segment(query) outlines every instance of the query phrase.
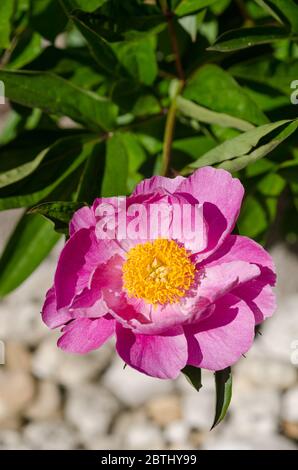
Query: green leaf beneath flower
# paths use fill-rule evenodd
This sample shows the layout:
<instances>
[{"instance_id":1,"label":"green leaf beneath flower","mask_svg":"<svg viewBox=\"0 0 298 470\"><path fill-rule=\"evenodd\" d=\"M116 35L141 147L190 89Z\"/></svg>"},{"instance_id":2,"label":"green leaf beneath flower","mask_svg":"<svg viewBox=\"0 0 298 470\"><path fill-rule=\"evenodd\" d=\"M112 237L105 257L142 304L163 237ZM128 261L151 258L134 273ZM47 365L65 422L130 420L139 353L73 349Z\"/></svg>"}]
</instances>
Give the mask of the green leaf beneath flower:
<instances>
[{"instance_id":1,"label":"green leaf beneath flower","mask_svg":"<svg viewBox=\"0 0 298 470\"><path fill-rule=\"evenodd\" d=\"M226 414L231 401L232 395L232 376L231 369L229 366L228 368L215 372L216 396L216 408L214 421L211 429L212 429L221 422L224 418Z\"/></svg>"}]
</instances>

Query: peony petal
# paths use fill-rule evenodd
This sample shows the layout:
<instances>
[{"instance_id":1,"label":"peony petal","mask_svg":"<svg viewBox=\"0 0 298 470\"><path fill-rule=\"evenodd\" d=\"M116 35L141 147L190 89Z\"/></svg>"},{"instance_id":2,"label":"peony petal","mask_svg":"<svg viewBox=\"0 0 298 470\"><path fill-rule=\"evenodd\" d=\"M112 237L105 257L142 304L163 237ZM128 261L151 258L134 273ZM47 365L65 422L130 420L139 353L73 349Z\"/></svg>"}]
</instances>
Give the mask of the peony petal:
<instances>
[{"instance_id":1,"label":"peony petal","mask_svg":"<svg viewBox=\"0 0 298 470\"><path fill-rule=\"evenodd\" d=\"M160 188L166 189L170 193L174 193L179 186L185 181L185 178L181 176L178 176L174 178L170 178L159 176L154 176L150 178L145 179L138 184L132 194L134 195L150 193L156 192Z\"/></svg>"},{"instance_id":2,"label":"peony petal","mask_svg":"<svg viewBox=\"0 0 298 470\"><path fill-rule=\"evenodd\" d=\"M73 320L61 330L64 334L58 339L58 346L62 349L71 353L84 354L98 348L103 344L114 334L115 328L115 322L109 315L98 319L82 318Z\"/></svg>"},{"instance_id":3,"label":"peony petal","mask_svg":"<svg viewBox=\"0 0 298 470\"><path fill-rule=\"evenodd\" d=\"M276 300L276 296L273 291L270 285L264 283L262 280L257 279L246 283L236 288L231 292L246 302L249 307L255 315L255 320L256 324L260 324L262 322L267 318L272 316L275 311L277 307Z\"/></svg>"},{"instance_id":4,"label":"peony petal","mask_svg":"<svg viewBox=\"0 0 298 470\"><path fill-rule=\"evenodd\" d=\"M84 206L75 212L70 222L69 227L69 233L71 237L74 233L83 228L89 228L93 226L94 227L96 223L96 221L94 213L92 209L87 206Z\"/></svg>"},{"instance_id":5,"label":"peony petal","mask_svg":"<svg viewBox=\"0 0 298 470\"><path fill-rule=\"evenodd\" d=\"M265 319L271 316L274 312L276 308L276 304L275 295L270 286L274 285L276 280L275 267L271 256L264 248L254 241L244 236L230 235L216 252L203 263L209 267L236 260L241 260L254 263L260 267L260 274L257 278L246 283L241 286L235 288L233 292L237 296L246 301L250 308L255 314L256 323L260 323Z\"/></svg>"},{"instance_id":6,"label":"peony petal","mask_svg":"<svg viewBox=\"0 0 298 470\"><path fill-rule=\"evenodd\" d=\"M202 272L202 277L197 289L197 295L194 297L190 297L185 307L189 310L189 314L197 314L204 311L208 306L240 285L258 277L260 273L260 269L256 265L242 261L233 261L233 262L210 266L205 266Z\"/></svg>"},{"instance_id":7,"label":"peony petal","mask_svg":"<svg viewBox=\"0 0 298 470\"><path fill-rule=\"evenodd\" d=\"M54 328L59 327L63 325L72 319L70 312L66 309L61 309L57 311L55 288L53 287L48 290L44 304L42 310L42 318L45 324L50 328Z\"/></svg>"},{"instance_id":8,"label":"peony petal","mask_svg":"<svg viewBox=\"0 0 298 470\"><path fill-rule=\"evenodd\" d=\"M138 370L148 375L164 379L175 378L179 375L181 369L186 365L187 357L187 343L182 328L176 328L168 331L167 335L143 335L139 334L135 335L132 331L117 323L116 330L117 341L116 348L118 353L125 363Z\"/></svg>"},{"instance_id":9,"label":"peony petal","mask_svg":"<svg viewBox=\"0 0 298 470\"><path fill-rule=\"evenodd\" d=\"M244 193L244 189L241 183L238 179L232 177L230 173L221 169L215 169L211 167L205 167L196 171L188 178L183 181L176 190L177 193L189 193L199 201L199 203L211 203L217 207L226 220L225 228L220 238L219 243L223 240L225 236L233 230L236 221L239 214L240 209ZM210 224L211 230L212 228L212 224Z\"/></svg>"},{"instance_id":10,"label":"peony petal","mask_svg":"<svg viewBox=\"0 0 298 470\"><path fill-rule=\"evenodd\" d=\"M272 257L270 255L263 247L253 240L244 236L234 235L229 235L219 249L212 255L204 261L204 264L213 265L238 260L245 261L256 264L269 270L275 273L275 268ZM270 281L274 283L275 277L274 275Z\"/></svg>"},{"instance_id":11,"label":"peony petal","mask_svg":"<svg viewBox=\"0 0 298 470\"><path fill-rule=\"evenodd\" d=\"M245 302L233 295L229 294L216 302L216 308L211 316L196 325L190 325L184 327L185 334L188 342L188 364L211 370L220 370L232 365L241 357L241 355L247 352L253 343L255 322L253 314Z\"/></svg>"},{"instance_id":12,"label":"peony petal","mask_svg":"<svg viewBox=\"0 0 298 470\"><path fill-rule=\"evenodd\" d=\"M81 229L70 238L65 245L60 255L55 276L55 287L58 309L65 307L70 306L75 297L82 293L86 287L90 287L90 283L94 272L99 265L104 263L121 248L112 240L97 240L93 229ZM100 299L100 291L98 297Z\"/></svg>"}]
</instances>

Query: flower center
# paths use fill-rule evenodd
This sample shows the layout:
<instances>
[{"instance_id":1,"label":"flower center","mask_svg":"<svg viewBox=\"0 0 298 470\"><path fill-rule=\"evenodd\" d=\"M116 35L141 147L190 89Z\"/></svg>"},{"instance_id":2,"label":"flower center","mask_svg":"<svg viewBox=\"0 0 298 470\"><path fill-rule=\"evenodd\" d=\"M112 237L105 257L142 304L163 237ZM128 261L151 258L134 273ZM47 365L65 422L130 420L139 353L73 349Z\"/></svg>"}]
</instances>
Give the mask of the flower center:
<instances>
[{"instance_id":1,"label":"flower center","mask_svg":"<svg viewBox=\"0 0 298 470\"><path fill-rule=\"evenodd\" d=\"M195 265L190 261L189 256L185 248L180 246L174 240L158 239L153 242L140 243L130 249L127 255L127 259L123 265L123 277L124 287L130 297L141 298L152 304L161 304L178 302L180 298L184 296L186 292L191 286L195 277Z\"/></svg>"}]
</instances>

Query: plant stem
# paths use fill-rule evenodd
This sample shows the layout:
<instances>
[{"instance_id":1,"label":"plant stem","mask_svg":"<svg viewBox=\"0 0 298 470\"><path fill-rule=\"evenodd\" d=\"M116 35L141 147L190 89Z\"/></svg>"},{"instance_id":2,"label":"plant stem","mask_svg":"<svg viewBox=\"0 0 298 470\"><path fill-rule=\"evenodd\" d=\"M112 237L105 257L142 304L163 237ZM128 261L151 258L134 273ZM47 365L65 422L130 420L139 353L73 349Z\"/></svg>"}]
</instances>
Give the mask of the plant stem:
<instances>
[{"instance_id":1,"label":"plant stem","mask_svg":"<svg viewBox=\"0 0 298 470\"><path fill-rule=\"evenodd\" d=\"M182 90L185 84L185 77L180 57L178 41L176 35L175 26L173 20L174 15L168 8L167 0L160 0L160 4L164 15L166 17L171 44L175 60L176 69L179 80L179 84L173 98L167 114L164 137L162 161L161 175L166 176L168 175L170 167L171 151L172 143L174 136L174 131L175 127L177 106L176 101L177 96Z\"/></svg>"},{"instance_id":2,"label":"plant stem","mask_svg":"<svg viewBox=\"0 0 298 470\"><path fill-rule=\"evenodd\" d=\"M161 175L167 176L169 169L171 153L171 149L174 133L175 124L176 118L176 111L177 107L176 102L176 98L174 98L168 111L167 116L165 128L163 147L162 162Z\"/></svg>"},{"instance_id":3,"label":"plant stem","mask_svg":"<svg viewBox=\"0 0 298 470\"><path fill-rule=\"evenodd\" d=\"M177 40L175 28L173 20L174 15L173 14L169 9L166 0L161 0L161 6L163 13L166 18L168 27L169 34L171 42L171 45L175 59L175 62L177 74L180 80L184 82L185 78L183 68L181 62L178 42Z\"/></svg>"}]
</instances>

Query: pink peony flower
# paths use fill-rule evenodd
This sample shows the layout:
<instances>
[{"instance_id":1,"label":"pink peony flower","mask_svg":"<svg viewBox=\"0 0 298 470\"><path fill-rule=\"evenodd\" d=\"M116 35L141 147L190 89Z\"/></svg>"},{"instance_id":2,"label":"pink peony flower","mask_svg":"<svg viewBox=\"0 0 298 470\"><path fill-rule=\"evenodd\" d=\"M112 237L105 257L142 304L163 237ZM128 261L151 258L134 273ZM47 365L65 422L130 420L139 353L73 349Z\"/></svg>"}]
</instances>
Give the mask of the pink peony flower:
<instances>
[{"instance_id":1,"label":"pink peony flower","mask_svg":"<svg viewBox=\"0 0 298 470\"><path fill-rule=\"evenodd\" d=\"M270 255L259 245L249 238L231 234L239 213L244 191L240 181L223 170L205 166L186 179L180 176L173 179L155 176L140 183L130 197L120 199L126 204L123 210L117 198L96 199L91 208L83 207L74 214L70 224L70 237L63 249L59 259L53 287L48 291L42 313L43 320L51 328L63 327L58 346L67 352L83 354L98 348L115 334L117 352L124 362L143 373L160 378L175 378L187 364L212 370L220 370L235 363L252 345L256 325L273 314L275 307L275 297L272 290L275 280L274 266ZM133 210L136 203L146 210L138 220L156 228L157 220L149 211L149 206L155 203L161 204L168 209L169 219L165 223L171 235L165 237L145 235L141 229L134 238L115 236L112 214L108 218L103 216L102 208L114 208L117 215L116 227L120 228L120 220L125 220L126 228L134 226ZM177 237L182 222L193 222L195 213L201 216L194 235L189 226ZM174 218L174 207L189 206L196 211ZM105 237L98 236L105 221Z\"/></svg>"}]
</instances>

